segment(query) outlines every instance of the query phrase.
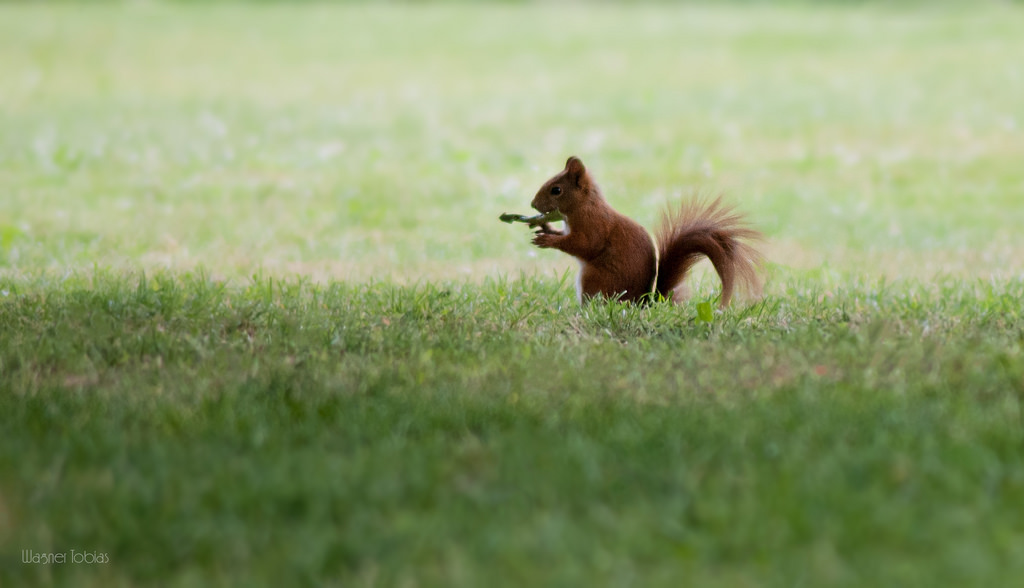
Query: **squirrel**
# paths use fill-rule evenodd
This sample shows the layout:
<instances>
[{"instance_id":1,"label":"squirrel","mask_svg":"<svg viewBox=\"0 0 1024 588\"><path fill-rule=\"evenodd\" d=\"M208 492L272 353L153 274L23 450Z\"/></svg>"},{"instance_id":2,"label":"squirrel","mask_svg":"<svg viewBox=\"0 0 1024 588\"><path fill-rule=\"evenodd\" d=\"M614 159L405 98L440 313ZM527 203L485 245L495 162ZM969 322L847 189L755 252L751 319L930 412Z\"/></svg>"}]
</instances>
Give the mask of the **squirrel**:
<instances>
[{"instance_id":1,"label":"squirrel","mask_svg":"<svg viewBox=\"0 0 1024 588\"><path fill-rule=\"evenodd\" d=\"M741 215L723 204L720 197L708 203L697 199L684 203L675 211L666 211L654 238L638 223L614 210L604 198L600 189L578 157L568 158L564 169L543 184L530 205L541 213L560 212L565 222L565 231L554 230L547 222L538 225L532 243L541 248L555 248L576 257L581 266L576 285L578 299L582 302L598 295L624 301L646 303L655 297L665 297L679 304L686 296L681 286L690 268L703 256L709 258L722 283L719 307L726 308L739 281L755 294L759 294L761 287L756 271L763 257L750 243L762 239L761 234L749 226Z\"/></svg>"}]
</instances>

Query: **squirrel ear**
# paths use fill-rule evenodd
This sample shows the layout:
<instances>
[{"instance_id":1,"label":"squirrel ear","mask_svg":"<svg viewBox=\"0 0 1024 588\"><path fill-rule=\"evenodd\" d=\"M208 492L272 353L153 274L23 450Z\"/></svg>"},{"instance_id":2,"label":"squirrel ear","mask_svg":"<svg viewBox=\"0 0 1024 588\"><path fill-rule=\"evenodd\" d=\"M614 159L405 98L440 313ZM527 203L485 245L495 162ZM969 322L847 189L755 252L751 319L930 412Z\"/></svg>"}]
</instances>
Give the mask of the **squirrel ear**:
<instances>
[{"instance_id":1,"label":"squirrel ear","mask_svg":"<svg viewBox=\"0 0 1024 588\"><path fill-rule=\"evenodd\" d=\"M582 184L582 179L586 173L586 168L580 159L575 156L570 156L566 163L566 169L570 178L578 185Z\"/></svg>"}]
</instances>

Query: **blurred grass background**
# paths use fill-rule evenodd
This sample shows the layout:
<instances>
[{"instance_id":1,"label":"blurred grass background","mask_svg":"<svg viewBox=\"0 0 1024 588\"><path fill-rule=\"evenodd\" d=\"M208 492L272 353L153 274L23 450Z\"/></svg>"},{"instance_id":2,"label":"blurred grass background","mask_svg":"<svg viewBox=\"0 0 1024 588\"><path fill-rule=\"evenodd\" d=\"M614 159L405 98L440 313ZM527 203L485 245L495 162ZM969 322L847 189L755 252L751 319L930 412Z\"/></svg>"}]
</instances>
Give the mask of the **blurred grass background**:
<instances>
[{"instance_id":1,"label":"blurred grass background","mask_svg":"<svg viewBox=\"0 0 1024 588\"><path fill-rule=\"evenodd\" d=\"M1024 567L1024 333L1022 329L1024 188L1024 14L1018 3L438 4L0 4L0 579L0 586L275 585L487 585L908 586L1011 586ZM700 321L693 306L718 289L712 278L683 306L573 302L569 257L531 248L526 230L498 223L501 211L526 212L533 193L571 154L583 156L615 207L651 227L665 204L694 192L727 193L769 237L768 296ZM106 552L110 565L25 565L21 550Z\"/></svg>"},{"instance_id":2,"label":"blurred grass background","mask_svg":"<svg viewBox=\"0 0 1024 588\"><path fill-rule=\"evenodd\" d=\"M895 277L1018 275L1024 266L1024 250L1016 231L1024 222L1021 125L1024 120L1024 26L1018 6L991 2L966 5L807 4L489 5L88 4L0 5L0 271L12 275L98 266L186 269L203 266L224 277L300 274L322 279L434 279L562 270L574 264L566 256L532 251L524 231L495 221L501 211L525 212L536 188L573 153L587 161L614 206L651 227L666 203L695 191L727 193L769 235L771 260L786 266Z\"/></svg>"}]
</instances>

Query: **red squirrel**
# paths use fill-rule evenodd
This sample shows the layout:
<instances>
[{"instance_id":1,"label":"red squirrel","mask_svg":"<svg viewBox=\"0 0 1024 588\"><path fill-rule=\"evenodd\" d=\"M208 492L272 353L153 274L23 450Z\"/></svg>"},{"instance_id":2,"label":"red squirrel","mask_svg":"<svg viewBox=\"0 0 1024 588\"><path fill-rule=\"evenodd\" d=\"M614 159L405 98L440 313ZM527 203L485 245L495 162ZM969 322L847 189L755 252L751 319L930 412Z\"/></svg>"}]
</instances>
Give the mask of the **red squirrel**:
<instances>
[{"instance_id":1,"label":"red squirrel","mask_svg":"<svg viewBox=\"0 0 1024 588\"><path fill-rule=\"evenodd\" d=\"M720 308L729 305L738 280L756 294L760 292L760 284L755 269L762 258L749 242L761 239L760 233L748 226L742 216L722 204L721 197L707 204L696 199L684 203L674 212L667 212L654 239L640 224L614 210L604 198L601 191L579 158L572 156L567 161L564 169L543 184L530 205L541 213L560 212L565 221L565 231L553 230L548 223L540 224L532 243L541 248L555 248L576 257L581 266L577 281L577 294L581 302L598 295L633 302L646 302L653 294L680 302L684 295L680 287L688 271L703 255L709 258L722 282Z\"/></svg>"}]
</instances>

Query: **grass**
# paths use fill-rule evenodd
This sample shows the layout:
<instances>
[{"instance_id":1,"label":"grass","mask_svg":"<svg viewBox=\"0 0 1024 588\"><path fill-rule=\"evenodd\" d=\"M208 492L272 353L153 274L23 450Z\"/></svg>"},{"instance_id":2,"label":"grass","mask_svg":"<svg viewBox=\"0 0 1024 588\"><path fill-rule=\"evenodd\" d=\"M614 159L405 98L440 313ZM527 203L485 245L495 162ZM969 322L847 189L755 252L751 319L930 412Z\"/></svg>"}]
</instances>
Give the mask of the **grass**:
<instances>
[{"instance_id":1,"label":"grass","mask_svg":"<svg viewBox=\"0 0 1024 588\"><path fill-rule=\"evenodd\" d=\"M674 583L685 577L701 585L787 584L802 581L814 585L987 585L1003 583L1021 572L1024 475L1020 303L1024 284L893 288L856 286L824 295L810 287L702 322L668 304L644 310L606 302L576 309L569 286L543 281L490 281L482 285L315 285L266 279L235 290L201 276L99 277L31 287L0 307L5 337L0 352L5 372L3 471L7 546L30 545L39 550L93 549L109 553L111 565L100 570L67 566L51 573L70 582L276 584L290 578L351 584L499 584ZM40 579L52 572L21 565L14 577Z\"/></svg>"},{"instance_id":2,"label":"grass","mask_svg":"<svg viewBox=\"0 0 1024 588\"><path fill-rule=\"evenodd\" d=\"M588 163L616 206L650 227L666 202L692 189L727 192L770 234L779 258L806 270L832 261L844 270L893 277L1020 272L1020 162L1024 49L1018 41L1020 8L996 5L970 10L940 9L602 6L579 18L576 8L504 6L346 7L230 6L5 6L0 38L2 152L4 164L4 271L18 273L39 268L155 266L186 270L203 266L227 278L246 278L257 270L327 279L456 278L567 267L563 259L533 258L526 238L495 223L497 213L524 211L534 190L574 152Z\"/></svg>"},{"instance_id":3,"label":"grass","mask_svg":"<svg viewBox=\"0 0 1024 588\"><path fill-rule=\"evenodd\" d=\"M1008 586L1024 574L1024 257L1019 242L1024 78L1020 7L992 3L974 7L790 6L524 6L0 5L0 390L0 584L5 585L417 585ZM617 208L651 226L666 202L694 191L726 192L769 236L766 296L701 320L696 305L715 296L709 273L696 275L695 300L680 307L574 303L570 259L530 249L525 231L496 222L501 211L525 212L534 189L573 152L584 158ZM101 551L110 563L38 565L20 563L22 552Z\"/></svg>"}]
</instances>

